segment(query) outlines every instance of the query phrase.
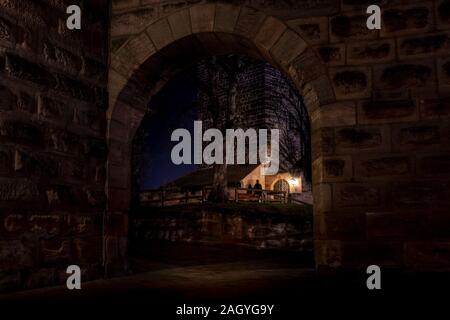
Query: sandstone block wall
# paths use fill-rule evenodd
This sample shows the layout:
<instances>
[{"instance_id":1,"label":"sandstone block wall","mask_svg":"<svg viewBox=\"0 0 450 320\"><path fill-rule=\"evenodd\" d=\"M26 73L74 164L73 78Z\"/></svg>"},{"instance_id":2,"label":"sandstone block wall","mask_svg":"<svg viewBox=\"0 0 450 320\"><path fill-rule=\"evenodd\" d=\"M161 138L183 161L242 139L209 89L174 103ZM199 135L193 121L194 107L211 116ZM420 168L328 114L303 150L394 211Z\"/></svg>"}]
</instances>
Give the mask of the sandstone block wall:
<instances>
[{"instance_id":1,"label":"sandstone block wall","mask_svg":"<svg viewBox=\"0 0 450 320\"><path fill-rule=\"evenodd\" d=\"M273 249L297 252L312 253L313 248L312 215L310 209L302 208L300 212L292 218L293 207L279 210L275 207L271 211L267 208L252 213L251 206L233 207L206 205L192 205L187 207L155 208L141 208L140 212L134 217L133 222L132 250L137 252L141 250L145 251L146 246L154 245L159 242L188 243L211 245L234 245L257 249Z\"/></svg>"},{"instance_id":2,"label":"sandstone block wall","mask_svg":"<svg viewBox=\"0 0 450 320\"><path fill-rule=\"evenodd\" d=\"M375 262L381 266L417 270L450 270L449 154L450 77L449 72L450 0L376 1L382 8L382 30L367 30L365 8L374 1L337 0L275 1L254 0L225 2L196 0L160 1L114 0L111 20L110 115L109 139L114 142L120 133L133 136L136 119L122 120L123 110L142 110L151 96L179 69L204 56L231 52L242 53L270 62L291 77L304 97L312 123L312 143L316 262L318 270L346 268L360 268ZM136 46L140 39L145 39L147 46ZM120 148L126 149L129 142L121 140ZM127 205L118 207L126 217ZM120 166L129 172L126 159ZM129 194L129 187L123 187L122 194ZM129 178L122 176L124 183Z\"/></svg>"},{"instance_id":3,"label":"sandstone block wall","mask_svg":"<svg viewBox=\"0 0 450 320\"><path fill-rule=\"evenodd\" d=\"M108 18L108 1L70 1L83 7L82 31L70 31L65 28L67 1L0 0L0 291L55 285L66 281L66 268L71 264L79 264L85 280L102 276L102 223L105 206L105 175L107 151L105 140L107 96Z\"/></svg>"},{"instance_id":4,"label":"sandstone block wall","mask_svg":"<svg viewBox=\"0 0 450 320\"><path fill-rule=\"evenodd\" d=\"M449 159L450 87L449 60L450 0L376 1L383 9L382 31L368 31L365 25L367 1L341 0L270 1L256 0L222 2L201 0L113 0L111 16L104 11L109 5L103 0L75 1L83 7L83 32L69 32L64 27L66 0L0 0L0 287L4 290L56 284L64 280L64 267L73 262L83 265L87 279L103 273L102 252L107 270L123 269L126 264L131 170L130 166L131 142L150 98L176 72L198 59L215 54L231 53L246 54L269 62L288 75L303 95L312 123L312 142L316 264L318 269L360 268L370 263L413 270L450 270ZM112 39L108 50L108 28Z\"/></svg>"}]
</instances>

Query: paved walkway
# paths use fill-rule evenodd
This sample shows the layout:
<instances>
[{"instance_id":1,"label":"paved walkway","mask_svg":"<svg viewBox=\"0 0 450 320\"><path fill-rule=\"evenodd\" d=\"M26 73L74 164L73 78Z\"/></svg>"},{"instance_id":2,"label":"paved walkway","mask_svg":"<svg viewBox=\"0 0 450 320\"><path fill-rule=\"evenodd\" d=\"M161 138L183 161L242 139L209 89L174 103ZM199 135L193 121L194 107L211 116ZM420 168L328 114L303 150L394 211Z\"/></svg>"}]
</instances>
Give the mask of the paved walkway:
<instances>
[{"instance_id":1,"label":"paved walkway","mask_svg":"<svg viewBox=\"0 0 450 320\"><path fill-rule=\"evenodd\" d=\"M293 315L310 311L324 313L347 312L345 308L360 304L382 306L386 308L393 304L399 307L398 295L420 298L433 292L438 286L443 287L445 283L441 275L433 276L418 286L416 280L406 278L399 282L398 277L383 276L383 290L376 292L367 290L365 283L367 276L363 273L347 278L317 278L311 263L311 257L303 254L249 250L234 248L223 248L187 245L159 245L153 248L148 248L132 259L132 267L137 273L129 276L111 279L104 279L83 283L82 290L68 290L64 287L48 288L39 289L0 296L0 307L5 300L9 305L19 302L22 307L24 302L39 302L40 307L50 303L51 307L68 303L78 308L69 310L103 310L123 312L125 310L143 310L148 315L143 319L187 319L176 315L177 307L185 305L196 306L210 306L218 309L223 304L274 304L277 316L272 319L302 319ZM80 308L88 303L89 309ZM213 317L221 319L229 319L226 317ZM335 309L331 306L336 306L341 309ZM164 315L155 317L149 315Z\"/></svg>"},{"instance_id":2,"label":"paved walkway","mask_svg":"<svg viewBox=\"0 0 450 320\"><path fill-rule=\"evenodd\" d=\"M46 300L89 299L102 296L115 297L122 297L126 293L127 297L144 295L169 296L173 299L177 298L181 301L246 299L250 297L265 295L269 298L274 295L275 291L296 290L295 283L302 282L304 289L306 283L311 287L315 272L310 258L298 253L290 253L259 251L234 248L223 248L188 245L160 245L140 253L138 258L132 258L132 268L137 273L129 276L110 279L104 279L83 283L80 291L70 291L64 287L46 288L26 291L5 296L3 298L18 300Z\"/></svg>"}]
</instances>

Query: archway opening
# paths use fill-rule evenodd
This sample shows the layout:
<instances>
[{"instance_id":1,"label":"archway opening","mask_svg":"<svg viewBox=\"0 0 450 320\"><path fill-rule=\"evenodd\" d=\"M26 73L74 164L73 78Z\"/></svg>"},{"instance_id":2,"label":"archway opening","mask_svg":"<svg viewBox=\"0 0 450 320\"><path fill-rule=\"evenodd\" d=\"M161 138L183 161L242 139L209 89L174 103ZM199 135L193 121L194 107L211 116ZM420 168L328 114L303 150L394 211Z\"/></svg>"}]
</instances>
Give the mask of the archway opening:
<instances>
[{"instance_id":1,"label":"archway opening","mask_svg":"<svg viewBox=\"0 0 450 320\"><path fill-rule=\"evenodd\" d=\"M201 60L172 77L150 101L144 117L133 139L132 164L132 189L129 238L132 269L143 272L152 266L164 264L165 268L187 265L213 269L223 263L240 265L244 262L248 268L260 269L270 265L276 278L286 265L313 270L313 227L311 156L311 132L309 116L302 97L292 83L282 72L265 62L240 55L220 55ZM225 140L228 130L239 130L248 133L253 130L258 134L265 130L272 135L278 131L278 141L271 137L267 142L267 155L278 158L277 171L263 174L266 164L258 155L256 164L252 162L250 134L244 138L244 150L243 163L237 164L239 156L239 139L232 140L233 148L227 149L226 143L220 143L211 155L223 154L226 162L226 152L234 151L233 163L227 163L225 170L215 163L208 163L206 157L208 149L217 137L206 139L208 130L219 130ZM188 148L180 153L189 153L188 163L174 163L174 152L181 140L174 141L174 132L185 129L190 139ZM202 161L195 163L195 147L202 148ZM214 189L222 186L226 199L214 195ZM201 127L201 142L195 140L199 123ZM222 172L225 184L216 177L217 172ZM278 188L280 181L285 181L287 188Z\"/></svg>"},{"instance_id":2,"label":"archway opening","mask_svg":"<svg viewBox=\"0 0 450 320\"><path fill-rule=\"evenodd\" d=\"M132 37L118 50L112 56L109 77L109 104L108 117L109 121L108 140L110 151L108 159L108 174L107 189L108 199L105 230L105 271L108 276L123 272L123 266L128 267L127 260L129 214L132 202L131 195L131 166L132 162L131 151L132 140L146 112L148 103L174 75L198 61L213 56L231 54L247 56L267 62L288 77L301 94L309 115L312 119L311 141L316 145L320 131L314 129L321 117L319 106L335 102L335 96L324 65L302 38L287 26L272 17L268 17L253 36L229 30L215 30L216 26L197 29L197 21L191 21L185 33L179 34L168 28L157 29L167 24L166 18L153 24L143 32ZM323 188L319 188L322 177L315 169L312 183L319 198L323 196ZM313 162L321 157L321 148L315 148L312 153ZM216 16L222 13L216 12Z\"/></svg>"}]
</instances>

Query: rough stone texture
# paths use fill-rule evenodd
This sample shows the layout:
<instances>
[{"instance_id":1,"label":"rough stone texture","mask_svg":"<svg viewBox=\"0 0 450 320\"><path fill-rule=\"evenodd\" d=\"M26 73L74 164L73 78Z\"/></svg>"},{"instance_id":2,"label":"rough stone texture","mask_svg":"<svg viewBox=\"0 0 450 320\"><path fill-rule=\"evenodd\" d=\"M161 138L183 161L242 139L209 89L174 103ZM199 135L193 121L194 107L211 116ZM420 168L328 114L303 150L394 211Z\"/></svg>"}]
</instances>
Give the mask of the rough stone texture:
<instances>
[{"instance_id":1,"label":"rough stone texture","mask_svg":"<svg viewBox=\"0 0 450 320\"><path fill-rule=\"evenodd\" d=\"M424 252L425 259L436 242L431 237L435 234L442 237L442 229L435 223L423 234L419 233L412 244L400 223L389 224L389 221L405 222L409 230L423 222L419 219L408 218L404 215L416 206L423 208L445 198L437 187L448 175L447 165L449 148L450 85L449 32L450 27L449 4L448 0L375 2L346 0L338 1L243 1L230 3L202 1L195 2L157 1L141 3L142 14L153 8L154 16L147 18L147 26L161 19L167 19L179 35L177 39L189 31L197 35L211 52L219 53L228 48L233 52L245 53L265 60L285 71L297 86L303 97L311 118L314 197L318 228L315 232L316 265L319 271L331 268L363 267L364 261L378 262L382 265L415 269L438 268L440 259L429 259L429 264L420 261L419 251ZM125 82L134 80L125 69L110 77L110 96L115 100L111 102L110 114L120 113L120 104L129 96L141 94L141 89L125 87ZM383 7L382 30L367 30L365 7L376 3ZM125 31L122 23L116 24L113 18L112 30L121 30L121 36L112 35L118 44L125 34L131 39L141 25L137 21ZM115 17L140 11L130 2L129 7L123 3L112 10ZM448 213L433 213L429 210L423 210L424 218L443 222ZM175 61L189 62L194 60L195 54L190 58L158 58L158 63L166 63L165 69ZM126 136L127 123L110 122L110 132L121 132ZM122 154L111 152L111 163L130 161ZM387 226L385 234L398 235L392 239L382 241L383 226ZM110 205L125 208L128 202L115 201ZM189 27L182 10L189 11L191 20ZM215 36L197 33L212 30L216 31ZM189 36L184 38L185 42L195 42ZM419 180L423 178L428 180L424 186ZM360 260L353 252L361 253ZM150 68L145 74L151 78ZM402 180L401 185L395 184L398 179ZM172 35L165 33L167 41ZM437 191L434 197L429 190ZM117 192L117 186L109 192Z\"/></svg>"},{"instance_id":2,"label":"rough stone texture","mask_svg":"<svg viewBox=\"0 0 450 320\"><path fill-rule=\"evenodd\" d=\"M314 176L319 179L325 182L350 181L352 178L353 165L352 164L352 158L348 156L342 157L322 157L315 160L313 164Z\"/></svg>"},{"instance_id":3,"label":"rough stone texture","mask_svg":"<svg viewBox=\"0 0 450 320\"><path fill-rule=\"evenodd\" d=\"M286 23L300 34L309 44L318 44L327 43L328 39L328 18L323 17L313 18L303 18L291 20Z\"/></svg>"},{"instance_id":4,"label":"rough stone texture","mask_svg":"<svg viewBox=\"0 0 450 320\"><path fill-rule=\"evenodd\" d=\"M262 46L265 49L269 51L272 47L277 41L283 33L285 31L286 27L284 24L277 20L272 17L268 17L265 21L263 25L260 30L256 36L256 42Z\"/></svg>"},{"instance_id":5,"label":"rough stone texture","mask_svg":"<svg viewBox=\"0 0 450 320\"><path fill-rule=\"evenodd\" d=\"M306 212L294 218L290 218L283 212L266 213L262 212L252 212L248 209L236 207L235 212L231 212L226 207L209 207L201 206L193 211L191 207L171 209L141 208L140 213L133 221L135 233L134 248L145 248L146 244L158 241L180 242L202 244L230 244L259 249L278 249L301 252L311 252L313 247L312 236L312 214Z\"/></svg>"},{"instance_id":6,"label":"rough stone texture","mask_svg":"<svg viewBox=\"0 0 450 320\"><path fill-rule=\"evenodd\" d=\"M339 103L323 106L312 114L311 117L312 126L316 128L341 126L352 125L356 125L356 110L353 102L348 103Z\"/></svg>"},{"instance_id":7,"label":"rough stone texture","mask_svg":"<svg viewBox=\"0 0 450 320\"><path fill-rule=\"evenodd\" d=\"M331 42L336 42L350 39L353 40L367 40L376 38L378 34L378 30L369 30L366 26L367 15L366 15L360 10L340 15L330 18L330 38Z\"/></svg>"},{"instance_id":8,"label":"rough stone texture","mask_svg":"<svg viewBox=\"0 0 450 320\"><path fill-rule=\"evenodd\" d=\"M369 97L371 94L370 90L372 86L371 79L372 79L370 69L366 68L347 68L343 69L334 69L330 70L331 74L331 78L334 88L337 99L344 100Z\"/></svg>"},{"instance_id":9,"label":"rough stone texture","mask_svg":"<svg viewBox=\"0 0 450 320\"><path fill-rule=\"evenodd\" d=\"M206 5L195 6L190 9L191 20L192 30L195 33L212 31L214 26L215 6L210 4Z\"/></svg>"},{"instance_id":10,"label":"rough stone texture","mask_svg":"<svg viewBox=\"0 0 450 320\"><path fill-rule=\"evenodd\" d=\"M286 30L280 37L271 49L271 53L274 58L278 62L283 65L287 65L291 62L298 56L303 53L306 48L306 43L298 36L294 32L290 30Z\"/></svg>"},{"instance_id":11,"label":"rough stone texture","mask_svg":"<svg viewBox=\"0 0 450 320\"><path fill-rule=\"evenodd\" d=\"M171 24L184 24L178 37L190 30L194 33L211 30L242 35L246 40L231 36L198 36L204 42L209 39L208 51L219 53L226 47L238 52L261 58L279 67L289 75L302 93L312 121L312 149L315 210L316 262L319 272L331 268L362 267L366 261L376 262L383 266L433 270L438 268L446 254L433 258L430 253L435 248L447 248L448 243L437 242L447 239L436 221L448 222L448 212L428 214L435 218L423 220L421 215L404 216L414 206L425 208L435 207L433 201L441 201L446 198L438 191L439 181L448 176L450 97L450 64L449 55L450 4L448 0L388 1L272 1L246 0L227 3L219 1L214 4L199 0L194 2L182 1L118 2L113 5L112 35L114 43L120 43L123 36L130 37L142 28L140 16L146 16L147 26L166 16ZM383 9L382 31L367 30L365 10L368 4L379 4ZM115 74L110 79L110 96L114 99L132 95L140 95L140 91L131 91L121 96L120 92L129 78L126 72L118 71L121 75ZM440 236L432 241L425 237L411 241L410 230L423 225L426 234ZM123 151L127 145L112 143L118 150L111 150L111 162L123 162ZM182 19L182 10L189 10L191 21L189 30L186 19ZM10 32L5 42L20 41L21 37ZM126 201L114 201L114 206L126 207ZM15 98L9 98L7 105L15 105ZM5 150L1 159L8 159L9 153ZM130 24L128 31L124 29L126 18ZM320 216L323 213L333 213L333 217ZM110 108L110 115L121 112ZM397 178L403 179L401 185L395 184ZM119 188L109 190L114 195ZM215 17L210 13L215 7ZM6 21L4 29L10 30ZM179 29L174 25L172 31Z\"/></svg>"},{"instance_id":12,"label":"rough stone texture","mask_svg":"<svg viewBox=\"0 0 450 320\"><path fill-rule=\"evenodd\" d=\"M349 0L293 1L246 0L229 2L199 0L193 1L113 0L110 21L104 16L105 1L81 1L86 14L82 32L72 32L64 29L65 1L10 0L0 2L0 207L0 253L19 266L14 270L2 257L0 267L2 290L54 284L64 280L60 275L62 265L81 257L84 272L90 277L98 276L101 262L102 235L105 243L106 268L113 274L126 267L126 218L129 208L130 143L151 94L157 91L176 71L211 52L245 54L268 61L289 75L303 96L312 120L313 159L317 160L314 172L315 214L333 214L333 218L319 218L315 244L318 271L330 268L364 267L364 261L351 252L362 252L367 261L415 270L448 269L448 238L443 230L448 223L448 213L433 208L448 208L448 170L450 102L450 65L449 54L450 6L448 0L376 2L384 6L382 30L366 30L365 2ZM429 222L427 231L411 239L400 222L389 225L386 221L404 221L411 229L420 224L421 216L409 223L404 212L421 211ZM101 235L104 209L111 215L108 233ZM107 74L108 51L107 23L111 34L110 70ZM381 241L385 225L394 240ZM106 179L107 198L103 193ZM105 144L105 129L109 148Z\"/></svg>"},{"instance_id":13,"label":"rough stone texture","mask_svg":"<svg viewBox=\"0 0 450 320\"><path fill-rule=\"evenodd\" d=\"M374 70L375 87L383 90L417 88L435 85L435 70L433 61L429 62L430 61L421 61L416 63L412 63L389 65L378 65Z\"/></svg>"},{"instance_id":14,"label":"rough stone texture","mask_svg":"<svg viewBox=\"0 0 450 320\"><path fill-rule=\"evenodd\" d=\"M317 48L317 51L323 62L328 65L332 66L343 65L345 64L346 50L345 46L344 44L340 44L338 45L322 46Z\"/></svg>"},{"instance_id":15,"label":"rough stone texture","mask_svg":"<svg viewBox=\"0 0 450 320\"><path fill-rule=\"evenodd\" d=\"M390 8L382 12L383 19L382 23L386 26L381 31L381 36L386 37L394 35L417 34L417 33L429 31L433 26L433 5L432 1L421 1L416 4L406 5Z\"/></svg>"},{"instance_id":16,"label":"rough stone texture","mask_svg":"<svg viewBox=\"0 0 450 320\"><path fill-rule=\"evenodd\" d=\"M358 108L358 122L363 123L371 124L378 123L385 123L409 121L416 120L417 118L417 108L414 101L410 100L391 100L389 101L369 101L361 103Z\"/></svg>"},{"instance_id":17,"label":"rough stone texture","mask_svg":"<svg viewBox=\"0 0 450 320\"><path fill-rule=\"evenodd\" d=\"M87 271L85 279L98 277L102 260L101 246L102 213L106 204L104 195L106 150L105 139L106 120L107 38L107 17L102 17L106 1L85 1L81 5L87 13L83 21L83 31L69 33L60 28L58 20L64 20L66 6L60 1L0 1L0 137L1 141L0 160L0 291L41 286L51 286L65 282L66 276L61 277L69 264L78 264ZM89 244L81 258L77 257L76 244L83 241Z\"/></svg>"},{"instance_id":18,"label":"rough stone texture","mask_svg":"<svg viewBox=\"0 0 450 320\"><path fill-rule=\"evenodd\" d=\"M370 64L375 61L381 63L391 61L395 58L396 51L395 40L386 40L385 41L353 42L348 44L347 49L348 51L347 60L349 64Z\"/></svg>"}]
</instances>

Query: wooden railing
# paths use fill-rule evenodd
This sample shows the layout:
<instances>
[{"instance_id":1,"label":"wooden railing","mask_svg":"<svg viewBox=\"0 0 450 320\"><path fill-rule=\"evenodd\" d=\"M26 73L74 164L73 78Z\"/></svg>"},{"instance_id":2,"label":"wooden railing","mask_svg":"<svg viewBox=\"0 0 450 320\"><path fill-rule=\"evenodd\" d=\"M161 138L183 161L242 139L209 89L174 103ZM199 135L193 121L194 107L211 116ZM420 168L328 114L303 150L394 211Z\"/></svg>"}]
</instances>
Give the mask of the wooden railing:
<instances>
[{"instance_id":1,"label":"wooden railing","mask_svg":"<svg viewBox=\"0 0 450 320\"><path fill-rule=\"evenodd\" d=\"M288 193L285 191L266 190L264 189L259 190L257 189L234 188L235 200L236 202L243 201L249 201L265 203L271 203L275 202L280 203L287 203L288 197Z\"/></svg>"},{"instance_id":2,"label":"wooden railing","mask_svg":"<svg viewBox=\"0 0 450 320\"><path fill-rule=\"evenodd\" d=\"M202 190L201 194L193 194L188 191L183 192L178 190L168 189L158 189L156 190L148 190L142 193L143 194L150 195L149 199L141 199L141 204L145 206L158 206L162 207L172 205L187 203L199 203L204 202L204 193Z\"/></svg>"},{"instance_id":3,"label":"wooden railing","mask_svg":"<svg viewBox=\"0 0 450 320\"><path fill-rule=\"evenodd\" d=\"M148 190L141 193L141 205L146 206L152 206L163 207L172 205L192 203L200 203L207 202L208 196L212 189L211 187L205 187L200 191L193 193L189 191L182 191L175 189L164 189ZM276 203L288 203L289 199L288 192L284 191L267 190L263 189L232 188L228 188L230 195L234 195L234 200L232 197L229 201L240 202Z\"/></svg>"}]
</instances>

